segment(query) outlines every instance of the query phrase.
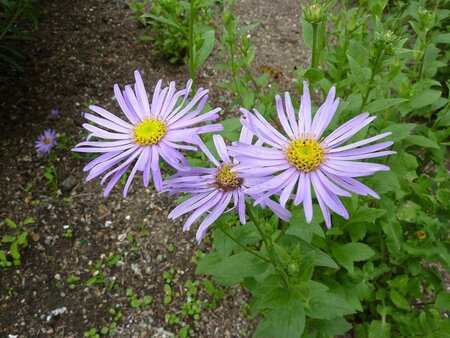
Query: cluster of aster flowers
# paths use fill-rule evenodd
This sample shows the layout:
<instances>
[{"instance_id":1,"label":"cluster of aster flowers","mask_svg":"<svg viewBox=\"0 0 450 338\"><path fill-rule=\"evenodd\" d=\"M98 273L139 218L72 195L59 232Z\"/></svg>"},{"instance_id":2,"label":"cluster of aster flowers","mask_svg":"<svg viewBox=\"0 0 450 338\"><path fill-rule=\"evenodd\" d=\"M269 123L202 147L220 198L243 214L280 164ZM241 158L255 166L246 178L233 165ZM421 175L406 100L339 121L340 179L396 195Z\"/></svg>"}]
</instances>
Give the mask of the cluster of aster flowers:
<instances>
[{"instance_id":1,"label":"cluster of aster flowers","mask_svg":"<svg viewBox=\"0 0 450 338\"><path fill-rule=\"evenodd\" d=\"M95 114L85 113L85 118L91 122L82 125L89 133L86 141L79 143L72 151L103 154L84 166L88 172L87 181L103 174L102 183L108 182L103 195L108 195L119 180L130 169L123 192L125 198L136 173L142 172L143 184L147 188L151 177L157 192L188 193L189 197L168 215L173 219L190 213L182 230L187 230L201 218L196 237L200 243L209 228L225 211L237 210L241 224L246 222L246 200L252 200L254 204L269 208L280 218L288 222L291 214L285 207L289 199L296 205L303 203L306 220L310 222L313 216L312 202L314 194L322 211L327 227L331 226L330 210L348 219L348 213L339 198L354 193L379 198L375 192L355 179L389 168L381 164L360 162L359 160L393 154L393 151L380 151L393 143L387 142L364 146L390 135L386 133L343 146L351 137L374 119L366 113L356 116L325 137L323 135L337 108L340 100L335 98L335 88L331 89L325 102L318 110L313 119L308 84L304 83L304 93L298 115L294 110L290 96L286 92L284 105L281 97L276 96L276 108L284 133L277 130L256 110L251 112L243 108L242 128L239 140L228 147L221 135L212 135L218 158L214 157L200 138L201 134L220 131L224 128L218 123L205 123L218 119L219 107L202 114L208 98L208 90L199 87L191 99L192 81L188 81L184 89L176 91L174 82L162 89L161 80L157 83L150 104L140 73L136 70L134 86L128 85L121 89L118 85L114 86L115 97L126 119L125 120L98 106L89 107ZM202 151L213 166L190 168L182 150ZM161 159L179 172L163 182L160 166Z\"/></svg>"}]
</instances>

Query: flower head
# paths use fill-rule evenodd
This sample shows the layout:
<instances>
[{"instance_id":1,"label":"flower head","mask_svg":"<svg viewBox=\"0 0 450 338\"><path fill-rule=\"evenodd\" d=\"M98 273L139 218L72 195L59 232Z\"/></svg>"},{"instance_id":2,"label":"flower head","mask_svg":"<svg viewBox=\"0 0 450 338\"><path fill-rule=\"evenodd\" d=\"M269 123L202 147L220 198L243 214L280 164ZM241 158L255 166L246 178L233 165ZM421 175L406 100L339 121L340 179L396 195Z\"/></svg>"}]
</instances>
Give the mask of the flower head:
<instances>
[{"instance_id":1,"label":"flower head","mask_svg":"<svg viewBox=\"0 0 450 338\"><path fill-rule=\"evenodd\" d=\"M116 183L128 169L132 168L124 187L123 196L126 197L128 190L135 175L138 171L142 172L144 186L148 186L151 175L157 191L162 191L162 179L159 163L160 157L171 166L178 170L184 171L190 169L185 157L180 153L179 149L197 150L197 146L203 149L207 149L198 135L209 132L219 131L224 128L219 124L213 124L198 126L198 124L218 118L219 107L201 115L200 114L206 103L208 95L208 90L200 88L189 102L188 97L191 91L192 81L187 82L186 88L176 91L174 81L169 86L161 89L161 80L157 83L150 105L140 73L135 71L135 86L126 85L123 92L116 83L114 87L115 96L121 109L128 121L120 118L100 107L93 105L89 107L96 115L88 113L84 114L85 118L99 126L86 123L82 126L90 132L87 140L78 144L72 151L104 153L84 167L84 171L89 171L88 181L104 173L102 183L109 179L104 195L107 196ZM93 137L99 140L92 141Z\"/></svg>"},{"instance_id":2,"label":"flower head","mask_svg":"<svg viewBox=\"0 0 450 338\"><path fill-rule=\"evenodd\" d=\"M265 178L262 182L249 188L245 193L252 194L263 194L265 199L275 194L280 194L280 203L283 207L289 199L293 199L296 206L303 202L306 219L309 223L313 217L312 200L312 189L324 216L327 227L331 227L330 209L346 219L350 216L338 196L350 196L351 192L361 195L369 195L380 198L375 192L354 178L368 176L378 171L390 170L386 165L360 162L359 160L384 156L394 154L394 151L379 151L394 144L388 141L368 146L365 146L388 136L389 132L378 135L356 142L344 145L350 138L376 118L366 113L361 114L348 121L325 137L323 135L335 113L340 100L335 98L335 87L331 88L325 102L318 110L312 120L311 113L311 103L308 85L305 81L301 107L296 118L290 95L285 93L285 107L280 96L276 96L276 107L279 120L284 130L285 136L272 126L254 109L254 115L245 109L241 109L246 118L242 123L254 133L266 146L245 144L239 141L230 148L230 154L240 162L235 169L253 178ZM265 200L260 198L255 203Z\"/></svg>"},{"instance_id":3,"label":"flower head","mask_svg":"<svg viewBox=\"0 0 450 338\"><path fill-rule=\"evenodd\" d=\"M180 172L163 182L164 189L172 193L189 193L191 197L178 206L169 214L169 218L173 219L190 212L193 212L187 219L183 229L185 231L204 214L210 211L200 224L196 236L197 241L201 241L205 235L208 227L224 213L230 202L234 202L230 210L236 210L239 214L240 222L245 225L246 219L246 212L245 201L246 195L245 190L257 182L258 180L240 177L240 172L235 169L238 163L230 159L227 148L222 137L218 135L214 135L214 142L216 150L220 157L220 162L209 152L206 153L211 162L215 165L215 168L193 168L188 172ZM267 206L273 210L278 216L284 220L289 220L291 214L277 203L269 199L265 199L261 206ZM243 126L240 138L240 142L247 144L252 144L253 135ZM261 194L249 195L256 200Z\"/></svg>"},{"instance_id":4,"label":"flower head","mask_svg":"<svg viewBox=\"0 0 450 338\"><path fill-rule=\"evenodd\" d=\"M52 108L50 114L48 114L52 117L55 117L60 115L60 110L56 108Z\"/></svg>"},{"instance_id":5,"label":"flower head","mask_svg":"<svg viewBox=\"0 0 450 338\"><path fill-rule=\"evenodd\" d=\"M51 150L56 144L56 131L52 129L48 129L44 131L44 133L39 136L37 141L35 141L35 147L38 153L44 153L49 154Z\"/></svg>"}]
</instances>

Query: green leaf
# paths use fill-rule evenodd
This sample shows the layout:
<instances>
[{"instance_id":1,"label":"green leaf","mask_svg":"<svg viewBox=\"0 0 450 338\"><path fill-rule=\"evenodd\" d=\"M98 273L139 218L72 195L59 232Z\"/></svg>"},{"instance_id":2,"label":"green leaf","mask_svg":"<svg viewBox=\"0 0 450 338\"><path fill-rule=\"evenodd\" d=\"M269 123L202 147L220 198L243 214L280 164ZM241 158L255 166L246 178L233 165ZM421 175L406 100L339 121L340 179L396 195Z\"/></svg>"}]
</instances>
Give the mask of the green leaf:
<instances>
[{"instance_id":1,"label":"green leaf","mask_svg":"<svg viewBox=\"0 0 450 338\"><path fill-rule=\"evenodd\" d=\"M309 69L309 70L305 72L304 76L310 83L314 83L319 81L323 79L324 75L324 72L320 70L312 68Z\"/></svg>"},{"instance_id":2,"label":"green leaf","mask_svg":"<svg viewBox=\"0 0 450 338\"><path fill-rule=\"evenodd\" d=\"M386 212L385 210L373 208L370 208L366 206L361 206L363 207L358 208L355 212L350 219L349 223L355 223L362 222L375 223L376 219L377 219L385 214Z\"/></svg>"},{"instance_id":3,"label":"green leaf","mask_svg":"<svg viewBox=\"0 0 450 338\"><path fill-rule=\"evenodd\" d=\"M145 305L148 305L152 303L153 299L153 297L149 295L145 295L147 296L144 296L143 300Z\"/></svg>"},{"instance_id":4,"label":"green leaf","mask_svg":"<svg viewBox=\"0 0 450 338\"><path fill-rule=\"evenodd\" d=\"M101 334L105 335L109 332L109 328L105 326L103 327L102 327L100 331L101 333Z\"/></svg>"},{"instance_id":5,"label":"green leaf","mask_svg":"<svg viewBox=\"0 0 450 338\"><path fill-rule=\"evenodd\" d=\"M315 217L309 224L306 221L303 210L299 208L295 208L292 213L292 216L290 221L290 225L286 232L286 233L300 238L309 243L310 243L314 234L320 237L324 238L325 236L322 228L319 222Z\"/></svg>"},{"instance_id":6,"label":"green leaf","mask_svg":"<svg viewBox=\"0 0 450 338\"><path fill-rule=\"evenodd\" d=\"M389 98L385 99L379 99L371 102L365 106L364 110L373 113L385 110L386 109L404 102L408 101L408 99L402 98Z\"/></svg>"},{"instance_id":7,"label":"green leaf","mask_svg":"<svg viewBox=\"0 0 450 338\"><path fill-rule=\"evenodd\" d=\"M332 291L327 291L322 288L311 288L311 293L309 307L306 312L309 317L317 319L331 319L337 316L341 316L353 313L355 312L355 308L351 305L341 296L331 292Z\"/></svg>"},{"instance_id":8,"label":"green leaf","mask_svg":"<svg viewBox=\"0 0 450 338\"><path fill-rule=\"evenodd\" d=\"M362 243L348 243L343 245L337 245L333 247L333 255L340 264L349 271L353 273L353 262L358 261L363 261L368 259L376 253L367 245Z\"/></svg>"},{"instance_id":9,"label":"green leaf","mask_svg":"<svg viewBox=\"0 0 450 338\"><path fill-rule=\"evenodd\" d=\"M5 219L5 223L9 228L13 229L17 229L17 224L15 222L8 218Z\"/></svg>"},{"instance_id":10,"label":"green leaf","mask_svg":"<svg viewBox=\"0 0 450 338\"><path fill-rule=\"evenodd\" d=\"M22 223L23 225L27 225L32 223L34 222L34 218L32 217L27 217Z\"/></svg>"},{"instance_id":11,"label":"green leaf","mask_svg":"<svg viewBox=\"0 0 450 338\"><path fill-rule=\"evenodd\" d=\"M297 338L301 336L304 330L305 324L305 311L302 303L298 300L290 300L286 306L270 311L259 324L254 333L254 337L270 337L277 338L281 337L286 338Z\"/></svg>"},{"instance_id":12,"label":"green leaf","mask_svg":"<svg viewBox=\"0 0 450 338\"><path fill-rule=\"evenodd\" d=\"M231 118L220 121L224 128L224 130L218 133L221 135L225 138L231 141L236 141L239 139L240 131L242 127L241 123L240 118Z\"/></svg>"},{"instance_id":13,"label":"green leaf","mask_svg":"<svg viewBox=\"0 0 450 338\"><path fill-rule=\"evenodd\" d=\"M265 294L261 298L254 309L258 310L269 309L279 308L284 306L289 303L290 299L290 295L286 288L277 287L276 288L272 288Z\"/></svg>"},{"instance_id":14,"label":"green leaf","mask_svg":"<svg viewBox=\"0 0 450 338\"><path fill-rule=\"evenodd\" d=\"M388 249L392 254L396 254L400 252L403 239L403 236L401 227L399 223L390 221L391 222L385 222L381 223L382 229L383 231L386 235L386 245Z\"/></svg>"},{"instance_id":15,"label":"green leaf","mask_svg":"<svg viewBox=\"0 0 450 338\"><path fill-rule=\"evenodd\" d=\"M443 291L437 295L434 307L438 310L441 311L450 311L450 294L449 292L445 292Z\"/></svg>"},{"instance_id":16,"label":"green leaf","mask_svg":"<svg viewBox=\"0 0 450 338\"><path fill-rule=\"evenodd\" d=\"M178 29L181 30L181 27L176 23L174 21L161 16L157 16L153 14L149 13L145 13L140 17L146 18L148 17L156 21L169 25Z\"/></svg>"},{"instance_id":17,"label":"green leaf","mask_svg":"<svg viewBox=\"0 0 450 338\"><path fill-rule=\"evenodd\" d=\"M214 30L210 30L203 33L202 38L203 41L201 47L197 50L195 55L196 55L194 62L195 62L195 69L198 70L203 64L207 59L211 53L214 47L215 37L215 32Z\"/></svg>"},{"instance_id":18,"label":"green leaf","mask_svg":"<svg viewBox=\"0 0 450 338\"><path fill-rule=\"evenodd\" d=\"M141 304L139 300L135 298L133 300L132 298L130 305L131 303L131 307L136 308L140 307Z\"/></svg>"},{"instance_id":19,"label":"green leaf","mask_svg":"<svg viewBox=\"0 0 450 338\"><path fill-rule=\"evenodd\" d=\"M368 79L365 74L362 67L360 65L351 55L347 54L347 59L348 57L351 73L354 81L356 85L360 90L362 93L368 81Z\"/></svg>"},{"instance_id":20,"label":"green leaf","mask_svg":"<svg viewBox=\"0 0 450 338\"><path fill-rule=\"evenodd\" d=\"M336 317L326 320L320 320L318 319L313 321L312 326L317 330L322 333L326 335L333 336L343 335L343 334L351 329L352 325L346 321L343 317Z\"/></svg>"},{"instance_id":21,"label":"green leaf","mask_svg":"<svg viewBox=\"0 0 450 338\"><path fill-rule=\"evenodd\" d=\"M420 135L411 135L407 137L406 138L405 140L410 143L416 145L423 147L430 148L439 149L439 145L434 141L424 136Z\"/></svg>"},{"instance_id":22,"label":"green leaf","mask_svg":"<svg viewBox=\"0 0 450 338\"><path fill-rule=\"evenodd\" d=\"M399 206L396 215L399 220L409 222L411 223L415 221L418 214L421 209L420 205L417 204L411 201L406 201L405 203Z\"/></svg>"},{"instance_id":23,"label":"green leaf","mask_svg":"<svg viewBox=\"0 0 450 338\"><path fill-rule=\"evenodd\" d=\"M390 291L390 297L395 306L402 309L409 310L411 309L411 307L409 303L405 297L399 292L396 290L394 289Z\"/></svg>"},{"instance_id":24,"label":"green leaf","mask_svg":"<svg viewBox=\"0 0 450 338\"><path fill-rule=\"evenodd\" d=\"M369 328L369 338L390 338L390 330L391 328L389 323L384 322L376 320L373 320L370 325Z\"/></svg>"},{"instance_id":25,"label":"green leaf","mask_svg":"<svg viewBox=\"0 0 450 338\"><path fill-rule=\"evenodd\" d=\"M421 108L434 103L441 97L441 91L437 90L429 89L430 90L421 91L411 98L409 102L404 105L408 106L411 109L416 109Z\"/></svg>"},{"instance_id":26,"label":"green leaf","mask_svg":"<svg viewBox=\"0 0 450 338\"><path fill-rule=\"evenodd\" d=\"M433 43L437 43L450 44L450 33L440 33L442 34L437 34L433 36L431 40Z\"/></svg>"},{"instance_id":27,"label":"green leaf","mask_svg":"<svg viewBox=\"0 0 450 338\"><path fill-rule=\"evenodd\" d=\"M204 258L200 262L197 268L197 273L205 273L213 276L218 281L224 285L228 286L236 284L243 281L243 278L257 275L263 273L268 267L267 263L245 251L246 252L240 252L224 259L215 257L214 260L217 261L213 264L202 265ZM206 255L206 257L211 255Z\"/></svg>"},{"instance_id":28,"label":"green leaf","mask_svg":"<svg viewBox=\"0 0 450 338\"><path fill-rule=\"evenodd\" d=\"M4 235L2 238L2 242L5 243L10 243L15 241L16 237L14 236L8 235Z\"/></svg>"}]
</instances>

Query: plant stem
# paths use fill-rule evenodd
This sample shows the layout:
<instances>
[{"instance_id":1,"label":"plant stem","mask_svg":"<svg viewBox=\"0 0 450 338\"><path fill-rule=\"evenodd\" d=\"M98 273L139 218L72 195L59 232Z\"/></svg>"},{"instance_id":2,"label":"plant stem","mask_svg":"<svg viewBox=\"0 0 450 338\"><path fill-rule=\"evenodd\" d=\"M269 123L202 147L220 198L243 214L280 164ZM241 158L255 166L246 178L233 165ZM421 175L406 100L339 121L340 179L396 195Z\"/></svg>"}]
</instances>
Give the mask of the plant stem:
<instances>
[{"instance_id":1,"label":"plant stem","mask_svg":"<svg viewBox=\"0 0 450 338\"><path fill-rule=\"evenodd\" d=\"M379 66L378 64L379 62L382 51L378 51L373 63L373 66L371 70L371 76L364 95L359 111L360 114L363 110L365 105L366 105L367 101L372 89L373 82L378 70Z\"/></svg>"},{"instance_id":2,"label":"plant stem","mask_svg":"<svg viewBox=\"0 0 450 338\"><path fill-rule=\"evenodd\" d=\"M272 239L270 236L266 236L263 230L260 226L258 222L253 214L251 207L251 205L247 205L247 210L249 210L249 215L250 219L254 224L258 231L261 237L262 238L267 251L270 258L270 263L274 266L275 270L280 277L283 285L286 289L288 287L289 283L282 268L280 268L273 257L272 250L273 246ZM270 243L268 243L268 238L270 241Z\"/></svg>"},{"instance_id":3,"label":"plant stem","mask_svg":"<svg viewBox=\"0 0 450 338\"><path fill-rule=\"evenodd\" d=\"M196 0L191 0L190 3L189 25L188 41L189 47L189 75L195 85L195 75L196 71L195 69L194 48L194 23L196 12Z\"/></svg>"},{"instance_id":4,"label":"plant stem","mask_svg":"<svg viewBox=\"0 0 450 338\"><path fill-rule=\"evenodd\" d=\"M319 58L318 59L317 42L317 35L318 25L317 23L313 23L312 25L313 33L313 38L312 55L311 68L317 69Z\"/></svg>"},{"instance_id":5,"label":"plant stem","mask_svg":"<svg viewBox=\"0 0 450 338\"><path fill-rule=\"evenodd\" d=\"M233 241L240 247L258 258L263 260L268 263L271 263L271 261L265 257L262 256L253 250L252 250L241 243L233 236L222 226L220 226L219 229L228 237Z\"/></svg>"},{"instance_id":6,"label":"plant stem","mask_svg":"<svg viewBox=\"0 0 450 338\"><path fill-rule=\"evenodd\" d=\"M14 14L14 15L8 23L6 27L5 27L0 35L0 40L2 40L13 24L18 18L21 14L25 8L25 6L21 6Z\"/></svg>"}]
</instances>

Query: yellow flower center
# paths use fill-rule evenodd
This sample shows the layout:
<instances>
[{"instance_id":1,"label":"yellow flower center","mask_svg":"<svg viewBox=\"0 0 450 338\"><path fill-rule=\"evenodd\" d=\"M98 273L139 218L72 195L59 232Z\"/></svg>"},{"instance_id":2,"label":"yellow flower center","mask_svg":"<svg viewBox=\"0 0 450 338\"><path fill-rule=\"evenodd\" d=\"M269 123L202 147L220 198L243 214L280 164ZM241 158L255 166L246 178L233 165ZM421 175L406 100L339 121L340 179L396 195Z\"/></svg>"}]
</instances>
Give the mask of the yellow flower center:
<instances>
[{"instance_id":1,"label":"yellow flower center","mask_svg":"<svg viewBox=\"0 0 450 338\"><path fill-rule=\"evenodd\" d=\"M51 143L51 138L47 137L45 139L44 137L43 143L47 145Z\"/></svg>"},{"instance_id":2,"label":"yellow flower center","mask_svg":"<svg viewBox=\"0 0 450 338\"><path fill-rule=\"evenodd\" d=\"M286 151L288 161L300 171L309 172L318 168L323 161L325 156L324 150L317 141L310 139L298 139L291 142L291 143Z\"/></svg>"},{"instance_id":3,"label":"yellow flower center","mask_svg":"<svg viewBox=\"0 0 450 338\"><path fill-rule=\"evenodd\" d=\"M215 176L217 187L223 191L230 191L238 188L242 185L243 181L243 179L237 177L237 173L236 172L232 172L231 169L235 166L233 165L224 165L220 167L219 166L216 176Z\"/></svg>"},{"instance_id":4,"label":"yellow flower center","mask_svg":"<svg viewBox=\"0 0 450 338\"><path fill-rule=\"evenodd\" d=\"M142 122L135 127L134 132L134 142L137 144L142 146L153 145L159 142L167 133L167 129L165 123L159 120L154 119L150 119Z\"/></svg>"}]
</instances>

